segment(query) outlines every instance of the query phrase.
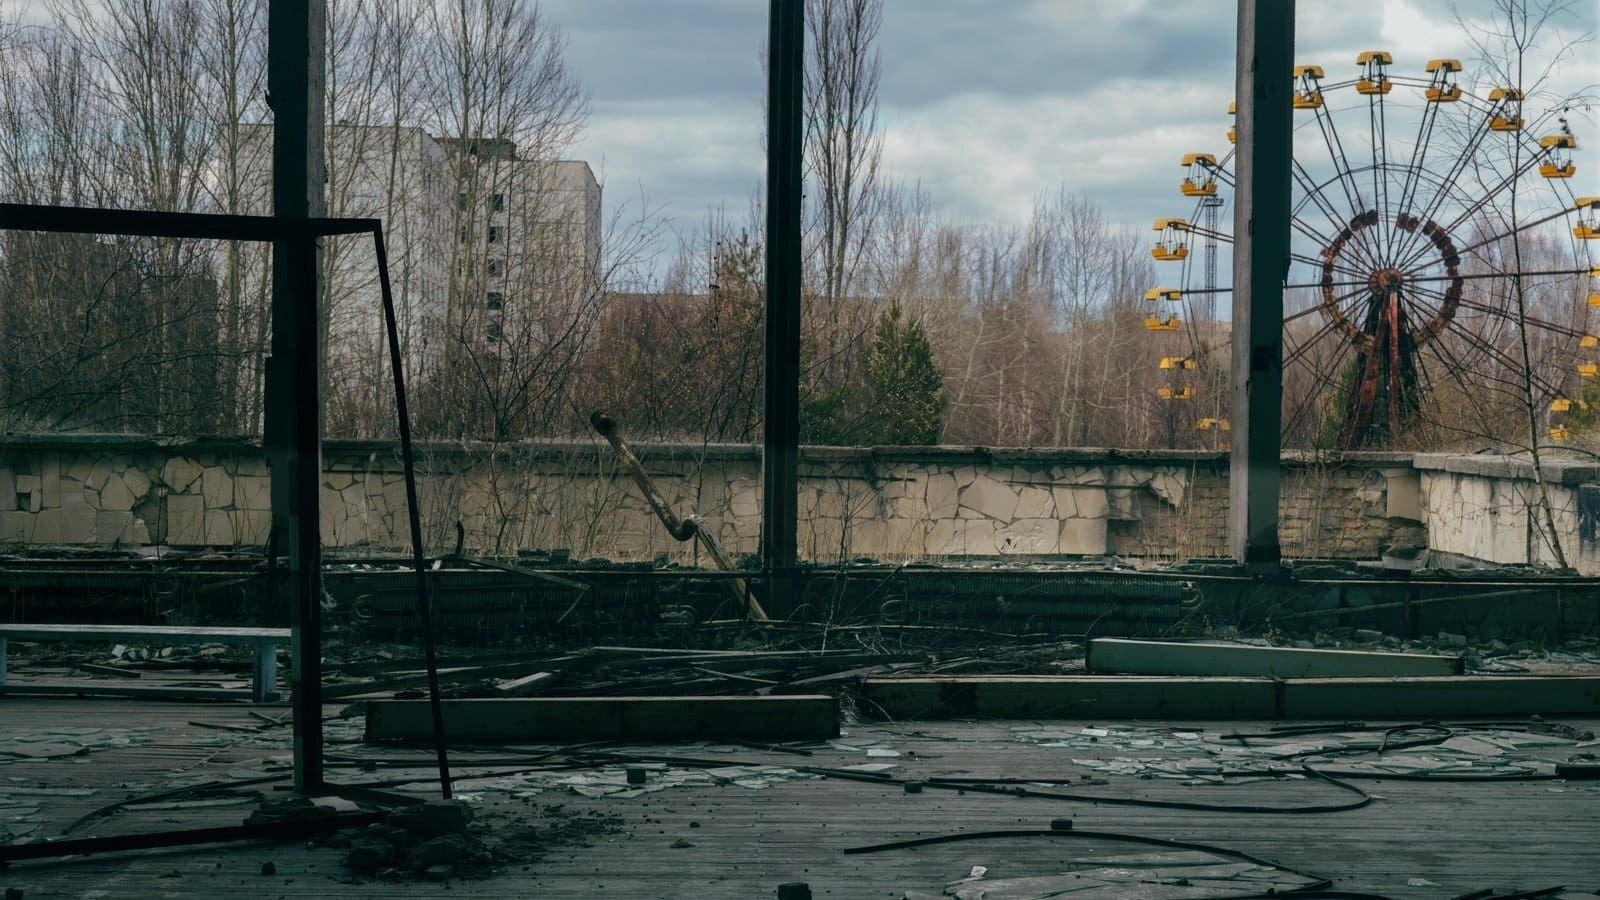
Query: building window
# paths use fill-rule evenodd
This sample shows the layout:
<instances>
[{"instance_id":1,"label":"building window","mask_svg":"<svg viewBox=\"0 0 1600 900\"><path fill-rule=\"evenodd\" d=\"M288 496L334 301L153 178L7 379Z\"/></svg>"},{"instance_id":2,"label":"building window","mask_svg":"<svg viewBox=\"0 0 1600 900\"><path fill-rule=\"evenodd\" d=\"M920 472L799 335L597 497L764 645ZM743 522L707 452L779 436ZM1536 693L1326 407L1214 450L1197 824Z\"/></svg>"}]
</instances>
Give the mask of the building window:
<instances>
[{"instance_id":1,"label":"building window","mask_svg":"<svg viewBox=\"0 0 1600 900\"><path fill-rule=\"evenodd\" d=\"M468 228L464 226L459 228L458 237L458 243L465 244L468 240Z\"/></svg>"},{"instance_id":2,"label":"building window","mask_svg":"<svg viewBox=\"0 0 1600 900\"><path fill-rule=\"evenodd\" d=\"M498 226L490 226L488 230L488 243L492 244L499 243L501 238L501 228Z\"/></svg>"},{"instance_id":3,"label":"building window","mask_svg":"<svg viewBox=\"0 0 1600 900\"><path fill-rule=\"evenodd\" d=\"M503 293L496 291L491 291L486 293L486 309L492 311L497 311L503 309Z\"/></svg>"},{"instance_id":4,"label":"building window","mask_svg":"<svg viewBox=\"0 0 1600 900\"><path fill-rule=\"evenodd\" d=\"M486 326L486 337L490 340L498 341L502 338L503 332L503 326L499 323L491 323Z\"/></svg>"},{"instance_id":5,"label":"building window","mask_svg":"<svg viewBox=\"0 0 1600 900\"><path fill-rule=\"evenodd\" d=\"M468 194L464 192L458 193L458 210L463 212L468 209L469 201Z\"/></svg>"},{"instance_id":6,"label":"building window","mask_svg":"<svg viewBox=\"0 0 1600 900\"><path fill-rule=\"evenodd\" d=\"M487 274L492 277L497 277L501 275L503 267L501 260L497 259L490 259L487 264Z\"/></svg>"},{"instance_id":7,"label":"building window","mask_svg":"<svg viewBox=\"0 0 1600 900\"><path fill-rule=\"evenodd\" d=\"M491 204L493 212L500 212L504 210L504 195L501 193L495 193L491 195Z\"/></svg>"}]
</instances>

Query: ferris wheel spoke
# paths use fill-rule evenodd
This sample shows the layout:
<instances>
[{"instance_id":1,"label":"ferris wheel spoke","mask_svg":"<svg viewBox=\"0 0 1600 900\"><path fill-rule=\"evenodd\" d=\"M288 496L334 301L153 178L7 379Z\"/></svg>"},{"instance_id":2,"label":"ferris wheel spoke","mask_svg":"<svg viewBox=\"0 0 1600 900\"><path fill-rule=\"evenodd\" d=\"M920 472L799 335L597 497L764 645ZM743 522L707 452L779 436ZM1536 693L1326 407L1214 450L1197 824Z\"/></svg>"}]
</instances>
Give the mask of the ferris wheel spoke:
<instances>
[{"instance_id":1,"label":"ferris wheel spoke","mask_svg":"<svg viewBox=\"0 0 1600 900\"><path fill-rule=\"evenodd\" d=\"M1532 316L1521 316L1521 320L1536 328L1567 337L1583 338L1587 333L1573 327L1559 324L1540 317ZM1456 302L1462 307L1494 317L1515 319L1502 308L1479 301L1459 298ZM1437 290L1413 285L1413 290L1439 300L1445 300L1445 295Z\"/></svg>"},{"instance_id":2,"label":"ferris wheel spoke","mask_svg":"<svg viewBox=\"0 0 1600 900\"><path fill-rule=\"evenodd\" d=\"M1468 384L1464 373L1477 371L1481 371L1461 361L1449 346L1438 342L1429 342L1429 351L1444 364L1443 368L1466 396L1470 397L1482 393L1482 387ZM1481 409L1481 404L1472 404L1468 407L1473 409L1479 420L1479 426L1486 434L1492 430L1482 414L1477 411Z\"/></svg>"},{"instance_id":3,"label":"ferris wheel spoke","mask_svg":"<svg viewBox=\"0 0 1600 900\"><path fill-rule=\"evenodd\" d=\"M1463 150L1452 162L1450 170L1441 178L1437 179L1435 189L1422 213L1416 217L1421 221L1431 221L1451 194L1458 176L1475 156L1477 149L1492 132L1489 116L1483 115ZM1407 256L1413 247L1423 237L1418 233L1412 233L1401 245L1396 258Z\"/></svg>"},{"instance_id":4,"label":"ferris wheel spoke","mask_svg":"<svg viewBox=\"0 0 1600 900\"><path fill-rule=\"evenodd\" d=\"M1383 248L1386 257L1392 253L1394 236L1393 216L1389 201L1389 182L1386 109L1385 94L1369 95L1369 127L1371 131L1374 207L1380 211L1378 239Z\"/></svg>"},{"instance_id":5,"label":"ferris wheel spoke","mask_svg":"<svg viewBox=\"0 0 1600 900\"><path fill-rule=\"evenodd\" d=\"M1354 217L1368 212L1368 205L1362 196L1360 187L1330 111L1325 106L1317 108L1314 112L1335 170L1336 177L1350 205ZM1382 249L1376 236L1367 234L1365 229L1360 229L1356 233L1360 241L1369 251L1367 255L1374 265L1382 265Z\"/></svg>"},{"instance_id":6,"label":"ferris wheel spoke","mask_svg":"<svg viewBox=\"0 0 1600 900\"><path fill-rule=\"evenodd\" d=\"M1286 338L1286 342L1292 345L1292 350L1284 355L1282 365L1286 367L1299 360L1313 347L1320 341L1335 331L1339 325L1336 321L1328 321L1317 330L1302 341L1295 342L1292 337Z\"/></svg>"},{"instance_id":7,"label":"ferris wheel spoke","mask_svg":"<svg viewBox=\"0 0 1600 900\"><path fill-rule=\"evenodd\" d=\"M1516 233L1545 224L1568 216L1578 211L1573 203L1569 203L1564 209L1536 220L1530 221L1499 234L1478 241L1465 247L1458 248L1457 253L1463 255L1505 239ZM1409 268L1403 268L1400 270L1408 274L1419 271L1426 265Z\"/></svg>"},{"instance_id":8,"label":"ferris wheel spoke","mask_svg":"<svg viewBox=\"0 0 1600 900\"><path fill-rule=\"evenodd\" d=\"M1295 367L1306 372L1313 386L1309 394L1299 399L1283 430L1287 434L1292 433L1306 421L1307 417L1319 411L1319 402L1324 394L1330 387L1336 390L1340 369L1354 345L1349 342L1340 342L1339 347L1334 350L1330 359L1319 365L1306 364Z\"/></svg>"},{"instance_id":9,"label":"ferris wheel spoke","mask_svg":"<svg viewBox=\"0 0 1600 900\"><path fill-rule=\"evenodd\" d=\"M1407 277L1404 282L1411 285L1435 283L1458 280L1463 281L1494 279L1502 279L1512 277L1555 277L1581 275L1591 271L1587 268L1575 269L1524 271L1518 272L1497 271L1451 276L1447 275L1441 276ZM1334 286L1348 285L1352 283L1339 283ZM1305 285L1291 285L1290 287L1305 287Z\"/></svg>"},{"instance_id":10,"label":"ferris wheel spoke","mask_svg":"<svg viewBox=\"0 0 1600 900\"><path fill-rule=\"evenodd\" d=\"M1512 186L1537 164L1541 157L1533 156L1523 165L1507 176L1454 219L1442 227L1443 232L1450 233L1494 200L1496 196L1507 188ZM1416 263L1417 259L1425 255L1427 247L1423 247L1404 261L1398 268L1404 269Z\"/></svg>"},{"instance_id":11,"label":"ferris wheel spoke","mask_svg":"<svg viewBox=\"0 0 1600 900\"><path fill-rule=\"evenodd\" d=\"M1422 172L1425 171L1427 153L1430 148L1433 133L1442 104L1438 103L1427 103L1420 119L1417 138L1413 145L1411 159L1402 188L1401 200L1397 208L1402 211L1409 210L1415 198L1415 193L1422 185Z\"/></svg>"},{"instance_id":12,"label":"ferris wheel spoke","mask_svg":"<svg viewBox=\"0 0 1600 900\"><path fill-rule=\"evenodd\" d=\"M1322 190L1336 181L1343 183L1343 179L1337 174L1318 185L1299 163L1294 161L1294 176L1307 196L1294 210L1303 209L1307 199L1313 201L1342 237L1348 231L1346 247L1357 264L1363 264L1370 269L1381 267L1380 257L1364 227L1357 227L1358 214L1347 218L1335 208L1335 203ZM1326 247L1334 243L1334 239L1323 237L1320 242ZM1353 271L1349 274L1364 274Z\"/></svg>"},{"instance_id":13,"label":"ferris wheel spoke","mask_svg":"<svg viewBox=\"0 0 1600 900\"><path fill-rule=\"evenodd\" d=\"M1525 381L1529 382L1548 392L1559 393L1559 389L1555 387L1534 369L1525 367L1507 353L1481 337L1466 330L1453 320L1445 327L1453 334L1463 339L1500 364L1509 376L1502 381L1507 384L1519 385Z\"/></svg>"},{"instance_id":14,"label":"ferris wheel spoke","mask_svg":"<svg viewBox=\"0 0 1600 900\"><path fill-rule=\"evenodd\" d=\"M1315 312L1323 310L1327 304L1327 300L1320 300L1307 308L1284 317L1286 324L1307 316ZM1337 307L1350 299L1367 293L1369 289L1363 281L1362 287L1358 290L1347 293L1334 298L1334 303ZM1320 289L1321 285L1296 285L1291 287L1308 288L1315 287Z\"/></svg>"}]
</instances>

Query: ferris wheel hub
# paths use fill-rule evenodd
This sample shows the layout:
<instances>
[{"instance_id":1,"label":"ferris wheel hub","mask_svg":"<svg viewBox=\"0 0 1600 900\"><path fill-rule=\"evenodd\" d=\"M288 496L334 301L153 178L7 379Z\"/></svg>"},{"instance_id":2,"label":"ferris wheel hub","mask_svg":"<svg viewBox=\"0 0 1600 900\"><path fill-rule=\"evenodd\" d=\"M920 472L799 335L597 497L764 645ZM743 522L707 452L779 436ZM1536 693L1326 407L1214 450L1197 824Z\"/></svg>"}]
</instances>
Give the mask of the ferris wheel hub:
<instances>
[{"instance_id":1,"label":"ferris wheel hub","mask_svg":"<svg viewBox=\"0 0 1600 900\"><path fill-rule=\"evenodd\" d=\"M1391 266L1379 269L1373 272L1368 279L1369 286L1373 294L1377 296L1386 296L1393 293L1398 293L1405 280L1404 275L1399 269Z\"/></svg>"}]
</instances>

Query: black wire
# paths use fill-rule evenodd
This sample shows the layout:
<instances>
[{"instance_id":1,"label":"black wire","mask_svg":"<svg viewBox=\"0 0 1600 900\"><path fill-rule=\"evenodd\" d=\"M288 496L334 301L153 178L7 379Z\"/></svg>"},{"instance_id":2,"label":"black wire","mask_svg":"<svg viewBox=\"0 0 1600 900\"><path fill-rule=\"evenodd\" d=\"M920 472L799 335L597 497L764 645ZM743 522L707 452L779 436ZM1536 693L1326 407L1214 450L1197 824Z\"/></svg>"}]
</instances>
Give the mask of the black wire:
<instances>
[{"instance_id":1,"label":"black wire","mask_svg":"<svg viewBox=\"0 0 1600 900\"><path fill-rule=\"evenodd\" d=\"M1307 767L1302 768L1302 773L1359 796L1359 800L1347 803L1284 807L1199 803L1187 801L1142 799L1138 798L1036 791L1020 787L1005 788L986 781L937 778L929 779L903 779L884 775L813 766L794 766L796 771L832 778L899 787L912 781L930 788L1092 803L1226 813L1276 814L1309 814L1339 812L1363 808L1373 801L1363 789ZM620 761L656 762L694 767L757 766L763 763L725 759L714 760L656 755L630 755L610 753L587 753L571 755Z\"/></svg>"},{"instance_id":2,"label":"black wire","mask_svg":"<svg viewBox=\"0 0 1600 900\"><path fill-rule=\"evenodd\" d=\"M1004 788L983 782L941 778L928 779L925 786L949 790L968 790L976 792L1113 805L1176 809L1228 813L1269 814L1310 814L1340 812L1363 808L1372 802L1371 796L1357 786L1345 783L1308 767L1303 767L1301 772L1328 783L1340 789L1357 795L1360 799L1346 803L1282 807L1247 804L1215 804L1173 800L1160 800L1087 794L1035 791L1020 787ZM1289 773L1278 772L1279 777Z\"/></svg>"},{"instance_id":3,"label":"black wire","mask_svg":"<svg viewBox=\"0 0 1600 900\"><path fill-rule=\"evenodd\" d=\"M1313 882L1291 893L1297 894L1320 890L1333 884L1329 879L1318 876L1236 850L1200 843L1112 832L1071 829L1016 829L958 833L846 848L842 852L848 856L966 841L1014 837L1046 837L1112 840L1177 849L1194 850L1243 860L1259 866L1265 866L1309 879Z\"/></svg>"}]
</instances>

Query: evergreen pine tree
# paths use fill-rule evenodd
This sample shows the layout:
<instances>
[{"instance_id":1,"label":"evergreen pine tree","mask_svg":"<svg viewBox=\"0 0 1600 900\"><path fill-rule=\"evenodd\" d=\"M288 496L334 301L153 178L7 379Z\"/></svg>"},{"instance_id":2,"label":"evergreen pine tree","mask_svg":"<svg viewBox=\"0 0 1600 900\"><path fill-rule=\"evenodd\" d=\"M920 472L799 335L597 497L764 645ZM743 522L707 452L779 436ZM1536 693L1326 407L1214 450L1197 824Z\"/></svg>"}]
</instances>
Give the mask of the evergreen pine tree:
<instances>
[{"instance_id":1,"label":"evergreen pine tree","mask_svg":"<svg viewBox=\"0 0 1600 900\"><path fill-rule=\"evenodd\" d=\"M937 443L946 402L942 378L934 362L932 348L919 322L902 323L902 311L896 302L879 317L873 346L867 361L867 386L872 408L867 413L874 425L870 429L873 443L881 445L928 445Z\"/></svg>"}]
</instances>

